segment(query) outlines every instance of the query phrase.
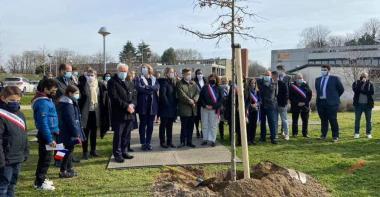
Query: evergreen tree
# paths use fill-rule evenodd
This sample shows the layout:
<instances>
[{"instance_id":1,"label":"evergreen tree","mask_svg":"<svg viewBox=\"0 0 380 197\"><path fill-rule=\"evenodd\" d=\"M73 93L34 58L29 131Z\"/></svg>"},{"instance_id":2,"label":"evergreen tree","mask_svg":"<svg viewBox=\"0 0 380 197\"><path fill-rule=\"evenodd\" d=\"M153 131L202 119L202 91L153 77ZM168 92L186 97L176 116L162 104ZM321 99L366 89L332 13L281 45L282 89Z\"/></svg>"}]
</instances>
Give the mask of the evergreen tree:
<instances>
[{"instance_id":1,"label":"evergreen tree","mask_svg":"<svg viewBox=\"0 0 380 197\"><path fill-rule=\"evenodd\" d=\"M164 64L171 65L176 64L177 60L176 59L176 54L174 49L172 48L170 48L164 51L162 56L161 57L161 62Z\"/></svg>"},{"instance_id":2,"label":"evergreen tree","mask_svg":"<svg viewBox=\"0 0 380 197\"><path fill-rule=\"evenodd\" d=\"M123 51L121 53L120 51L119 58L120 62L127 63L128 65L132 65L133 62L136 58L136 49L133 45L131 41L127 41L126 45L123 47Z\"/></svg>"}]
</instances>

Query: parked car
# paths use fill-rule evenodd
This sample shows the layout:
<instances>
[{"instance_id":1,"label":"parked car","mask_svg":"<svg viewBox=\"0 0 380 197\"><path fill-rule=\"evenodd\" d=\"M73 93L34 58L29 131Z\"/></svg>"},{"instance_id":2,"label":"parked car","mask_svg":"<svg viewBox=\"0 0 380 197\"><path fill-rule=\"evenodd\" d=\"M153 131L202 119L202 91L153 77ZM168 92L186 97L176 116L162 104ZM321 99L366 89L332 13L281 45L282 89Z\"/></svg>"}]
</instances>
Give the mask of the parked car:
<instances>
[{"instance_id":1,"label":"parked car","mask_svg":"<svg viewBox=\"0 0 380 197\"><path fill-rule=\"evenodd\" d=\"M37 89L37 87L39 83L39 81L35 80L31 80L30 82L34 87L34 91L33 89L34 93Z\"/></svg>"},{"instance_id":2,"label":"parked car","mask_svg":"<svg viewBox=\"0 0 380 197\"><path fill-rule=\"evenodd\" d=\"M21 77L8 77L10 78L5 78L3 82L4 86L4 87L9 86L16 86L24 93L30 93L34 92L35 88L35 85L31 84L28 79Z\"/></svg>"}]
</instances>

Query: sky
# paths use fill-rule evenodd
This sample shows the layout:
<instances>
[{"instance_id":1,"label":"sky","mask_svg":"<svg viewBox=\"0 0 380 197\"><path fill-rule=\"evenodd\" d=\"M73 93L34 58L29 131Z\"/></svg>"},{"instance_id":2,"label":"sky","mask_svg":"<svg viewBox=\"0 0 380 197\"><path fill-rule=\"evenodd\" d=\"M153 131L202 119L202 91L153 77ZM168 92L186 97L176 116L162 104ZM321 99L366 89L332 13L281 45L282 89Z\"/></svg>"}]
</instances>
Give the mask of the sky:
<instances>
[{"instance_id":1,"label":"sky","mask_svg":"<svg viewBox=\"0 0 380 197\"><path fill-rule=\"evenodd\" d=\"M124 44L129 40L136 44L142 41L148 43L153 51L161 55L164 50L170 47L177 48L190 48L198 50L206 58L220 57L225 58L230 58L230 45L228 40L222 41L217 47L216 40L202 40L179 29L178 26L185 25L204 32L209 32L213 31L212 22L221 11L213 9L204 9L194 8L194 0L63 0L0 0L0 53L4 64L8 55L20 53L26 50L37 50L43 48L51 50L62 48L69 49L84 55L90 55L102 51L102 38L97 32L101 26L106 26L111 33L107 38L107 52L117 60ZM257 61L267 67L270 66L271 56L271 50L279 49L296 48L300 38L300 34L304 28L321 24L327 26L336 35L344 35L358 30L362 24L372 18L380 18L380 0L374 0L273 0L247 0L248 7L259 15L260 19L249 20L249 24L255 27L252 33L256 36L263 37L271 41L251 40L236 39L244 48L248 48L250 60Z\"/></svg>"}]
</instances>

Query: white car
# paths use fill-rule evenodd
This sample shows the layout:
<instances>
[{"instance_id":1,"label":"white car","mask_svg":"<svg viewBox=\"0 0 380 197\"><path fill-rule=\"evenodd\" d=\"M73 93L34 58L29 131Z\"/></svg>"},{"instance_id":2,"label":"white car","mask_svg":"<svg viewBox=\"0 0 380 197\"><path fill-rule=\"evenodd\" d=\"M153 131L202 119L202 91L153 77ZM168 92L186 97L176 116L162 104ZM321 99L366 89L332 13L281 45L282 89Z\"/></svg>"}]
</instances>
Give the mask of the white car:
<instances>
[{"instance_id":1,"label":"white car","mask_svg":"<svg viewBox=\"0 0 380 197\"><path fill-rule=\"evenodd\" d=\"M5 78L3 82L4 83L4 87L9 86L15 86L19 88L24 93L31 93L35 91L35 85L31 84L28 79L21 77L8 77L10 78Z\"/></svg>"}]
</instances>

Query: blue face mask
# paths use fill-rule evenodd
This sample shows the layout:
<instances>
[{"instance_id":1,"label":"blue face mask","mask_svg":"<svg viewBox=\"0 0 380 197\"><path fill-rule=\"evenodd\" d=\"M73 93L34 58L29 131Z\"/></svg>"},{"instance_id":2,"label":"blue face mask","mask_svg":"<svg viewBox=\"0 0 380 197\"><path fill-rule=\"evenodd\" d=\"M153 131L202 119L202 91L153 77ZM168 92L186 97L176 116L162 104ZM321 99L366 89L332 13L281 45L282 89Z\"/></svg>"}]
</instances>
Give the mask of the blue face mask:
<instances>
[{"instance_id":1,"label":"blue face mask","mask_svg":"<svg viewBox=\"0 0 380 197\"><path fill-rule=\"evenodd\" d=\"M66 72L65 71L64 76L66 79L71 79L72 77L72 72Z\"/></svg>"},{"instance_id":2,"label":"blue face mask","mask_svg":"<svg viewBox=\"0 0 380 197\"><path fill-rule=\"evenodd\" d=\"M79 100L80 99L80 95L78 94L74 94L73 97L75 100Z\"/></svg>"},{"instance_id":3,"label":"blue face mask","mask_svg":"<svg viewBox=\"0 0 380 197\"><path fill-rule=\"evenodd\" d=\"M271 78L270 76L264 76L263 78L264 82L270 82Z\"/></svg>"},{"instance_id":4,"label":"blue face mask","mask_svg":"<svg viewBox=\"0 0 380 197\"><path fill-rule=\"evenodd\" d=\"M117 74L120 80L121 79L123 82L125 80L127 76L127 72L118 72Z\"/></svg>"},{"instance_id":5,"label":"blue face mask","mask_svg":"<svg viewBox=\"0 0 380 197\"><path fill-rule=\"evenodd\" d=\"M8 102L6 105L6 106L8 110L8 111L12 112L16 112L19 111L20 107L20 103L18 102Z\"/></svg>"},{"instance_id":6,"label":"blue face mask","mask_svg":"<svg viewBox=\"0 0 380 197\"><path fill-rule=\"evenodd\" d=\"M111 78L112 77L109 76L105 77L105 81L109 81Z\"/></svg>"}]
</instances>

